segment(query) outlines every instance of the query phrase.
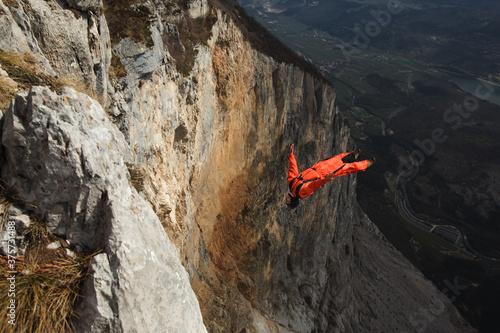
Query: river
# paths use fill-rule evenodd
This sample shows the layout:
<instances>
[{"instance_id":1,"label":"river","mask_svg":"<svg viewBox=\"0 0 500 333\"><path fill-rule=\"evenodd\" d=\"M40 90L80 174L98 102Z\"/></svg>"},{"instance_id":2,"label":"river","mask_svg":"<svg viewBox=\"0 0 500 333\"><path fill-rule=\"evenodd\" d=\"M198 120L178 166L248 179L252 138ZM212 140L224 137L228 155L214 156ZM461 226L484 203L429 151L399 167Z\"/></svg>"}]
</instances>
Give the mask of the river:
<instances>
[{"instance_id":1,"label":"river","mask_svg":"<svg viewBox=\"0 0 500 333\"><path fill-rule=\"evenodd\" d=\"M463 90L479 98L490 102L500 106L500 87L486 83L477 79L470 78L458 76L451 76L447 78L449 81L454 83L460 87Z\"/></svg>"}]
</instances>

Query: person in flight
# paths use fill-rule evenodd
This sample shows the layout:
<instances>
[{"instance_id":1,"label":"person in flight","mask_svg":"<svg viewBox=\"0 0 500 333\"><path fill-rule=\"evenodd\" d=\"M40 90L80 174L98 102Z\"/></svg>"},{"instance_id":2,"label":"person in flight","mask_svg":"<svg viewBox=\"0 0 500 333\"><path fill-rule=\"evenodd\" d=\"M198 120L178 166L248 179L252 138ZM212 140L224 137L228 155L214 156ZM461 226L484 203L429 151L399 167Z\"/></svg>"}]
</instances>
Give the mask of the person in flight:
<instances>
[{"instance_id":1,"label":"person in flight","mask_svg":"<svg viewBox=\"0 0 500 333\"><path fill-rule=\"evenodd\" d=\"M343 153L317 163L299 174L296 160L294 154L294 144L291 144L289 152L289 168L287 176L287 180L289 188L289 192L286 196L286 204L291 208L297 207L300 199L304 199L336 177L364 171L375 162L375 158L361 161L355 162L361 151Z\"/></svg>"}]
</instances>

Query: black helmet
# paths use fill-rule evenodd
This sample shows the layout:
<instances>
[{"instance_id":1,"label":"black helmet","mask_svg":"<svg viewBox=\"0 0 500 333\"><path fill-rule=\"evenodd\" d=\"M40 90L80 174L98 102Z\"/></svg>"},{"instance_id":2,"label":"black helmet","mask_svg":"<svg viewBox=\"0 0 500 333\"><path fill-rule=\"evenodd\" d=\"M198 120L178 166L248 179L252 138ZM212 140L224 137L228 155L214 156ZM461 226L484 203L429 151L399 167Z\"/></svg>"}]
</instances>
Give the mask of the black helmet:
<instances>
[{"instance_id":1,"label":"black helmet","mask_svg":"<svg viewBox=\"0 0 500 333\"><path fill-rule=\"evenodd\" d=\"M290 204L287 203L288 207L294 209L292 208L296 208L299 204L299 198L297 197L295 197L289 193L288 196L289 196L291 200Z\"/></svg>"}]
</instances>

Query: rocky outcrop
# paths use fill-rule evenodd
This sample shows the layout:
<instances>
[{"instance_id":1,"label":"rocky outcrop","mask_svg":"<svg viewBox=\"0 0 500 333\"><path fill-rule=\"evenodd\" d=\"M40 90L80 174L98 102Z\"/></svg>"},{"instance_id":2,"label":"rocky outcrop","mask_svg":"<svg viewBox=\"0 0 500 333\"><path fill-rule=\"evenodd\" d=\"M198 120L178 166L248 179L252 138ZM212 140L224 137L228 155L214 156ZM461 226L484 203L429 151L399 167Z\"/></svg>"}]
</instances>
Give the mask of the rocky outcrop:
<instances>
[{"instance_id":1,"label":"rocky outcrop","mask_svg":"<svg viewBox=\"0 0 500 333\"><path fill-rule=\"evenodd\" d=\"M420 297L406 297L400 290L413 285L371 278L380 258L370 251L370 246L401 260L401 256L391 250L360 210L355 197L356 176L339 177L292 211L284 206L288 146L295 141L300 170L334 154L354 149L348 131L335 105L335 89L319 77L280 59L252 46L264 44L267 38L248 24L241 28L236 20L245 14L233 3L143 1L131 4L131 15L148 15L149 38L132 34L116 40L116 16L117 7L107 6L103 13L92 1L26 1L18 7L2 5L1 28L15 27L26 50L38 56L41 63L48 62L47 73L70 74L87 81L89 90L97 93L107 112L94 100L67 88L58 95L43 87L18 96L6 114L2 141L7 153L2 177L23 194L23 201L32 202L51 230L67 239L75 248L102 248L104 252L93 259L93 276L85 283L84 300L78 307L82 320L77 323L78 331L165 331L196 332L205 331L216 332L348 332L387 326L403 329L411 328L401 313L374 309L373 304L407 304L404 311L428 304L437 291L407 265L405 269L429 290ZM140 193L131 187L125 163L129 163L145 177ZM449 319L453 309L445 300L447 310L433 324L464 331ZM110 62L115 72L119 62L126 73L111 79L107 75ZM402 269L392 261L382 261L386 271ZM378 288L394 295L394 299L370 292ZM51 35L54 31L63 36L60 43ZM68 24L81 27L68 33ZM65 26L51 27L53 21Z\"/></svg>"},{"instance_id":2,"label":"rocky outcrop","mask_svg":"<svg viewBox=\"0 0 500 333\"><path fill-rule=\"evenodd\" d=\"M40 70L50 75L55 76L78 85L87 92L103 96L107 95L108 81L108 70L111 58L110 38L105 17L91 10L99 6L99 1L69 1L70 5L80 9L87 8L83 12L72 10L68 7L64 8L57 1L40 1L36 0L20 1L16 1L0 2L0 10L3 14L0 18L0 31L2 31L2 38L0 42L0 48L5 51L31 54L38 63Z\"/></svg>"},{"instance_id":3,"label":"rocky outcrop","mask_svg":"<svg viewBox=\"0 0 500 333\"><path fill-rule=\"evenodd\" d=\"M33 87L28 94L18 95L5 114L2 141L5 148L6 161L2 170L2 176L19 195L20 202L35 203L31 208L37 216L41 216L53 234L64 235L70 247L80 251L84 249L102 250L92 261L93 274L86 282L84 288L85 297L78 306L78 328L82 331L122 332L131 330L139 332L163 331L176 332L205 332L200 313L198 302L190 286L189 278L178 257L178 252L166 236L157 217L150 206L130 184L130 177L125 163L131 161L130 149L121 132L110 122L99 103L70 89L66 89L58 96L47 88Z\"/></svg>"}]
</instances>

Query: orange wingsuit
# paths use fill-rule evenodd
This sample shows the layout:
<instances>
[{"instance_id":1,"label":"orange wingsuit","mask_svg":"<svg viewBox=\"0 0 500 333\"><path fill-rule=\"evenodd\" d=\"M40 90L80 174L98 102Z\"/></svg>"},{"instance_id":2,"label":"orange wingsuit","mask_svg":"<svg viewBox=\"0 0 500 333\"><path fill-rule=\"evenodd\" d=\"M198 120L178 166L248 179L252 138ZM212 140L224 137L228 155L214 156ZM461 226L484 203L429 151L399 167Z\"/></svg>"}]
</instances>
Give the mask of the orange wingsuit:
<instances>
[{"instance_id":1,"label":"orange wingsuit","mask_svg":"<svg viewBox=\"0 0 500 333\"><path fill-rule=\"evenodd\" d=\"M300 198L305 198L309 196L315 191L330 181L330 180L339 176L346 175L366 170L370 164L369 160L350 163L343 163L342 158L354 152L343 153L322 161L305 170L299 176L296 160L293 151L293 145L291 146L289 157L289 167L287 179L291 194L295 197Z\"/></svg>"}]
</instances>

